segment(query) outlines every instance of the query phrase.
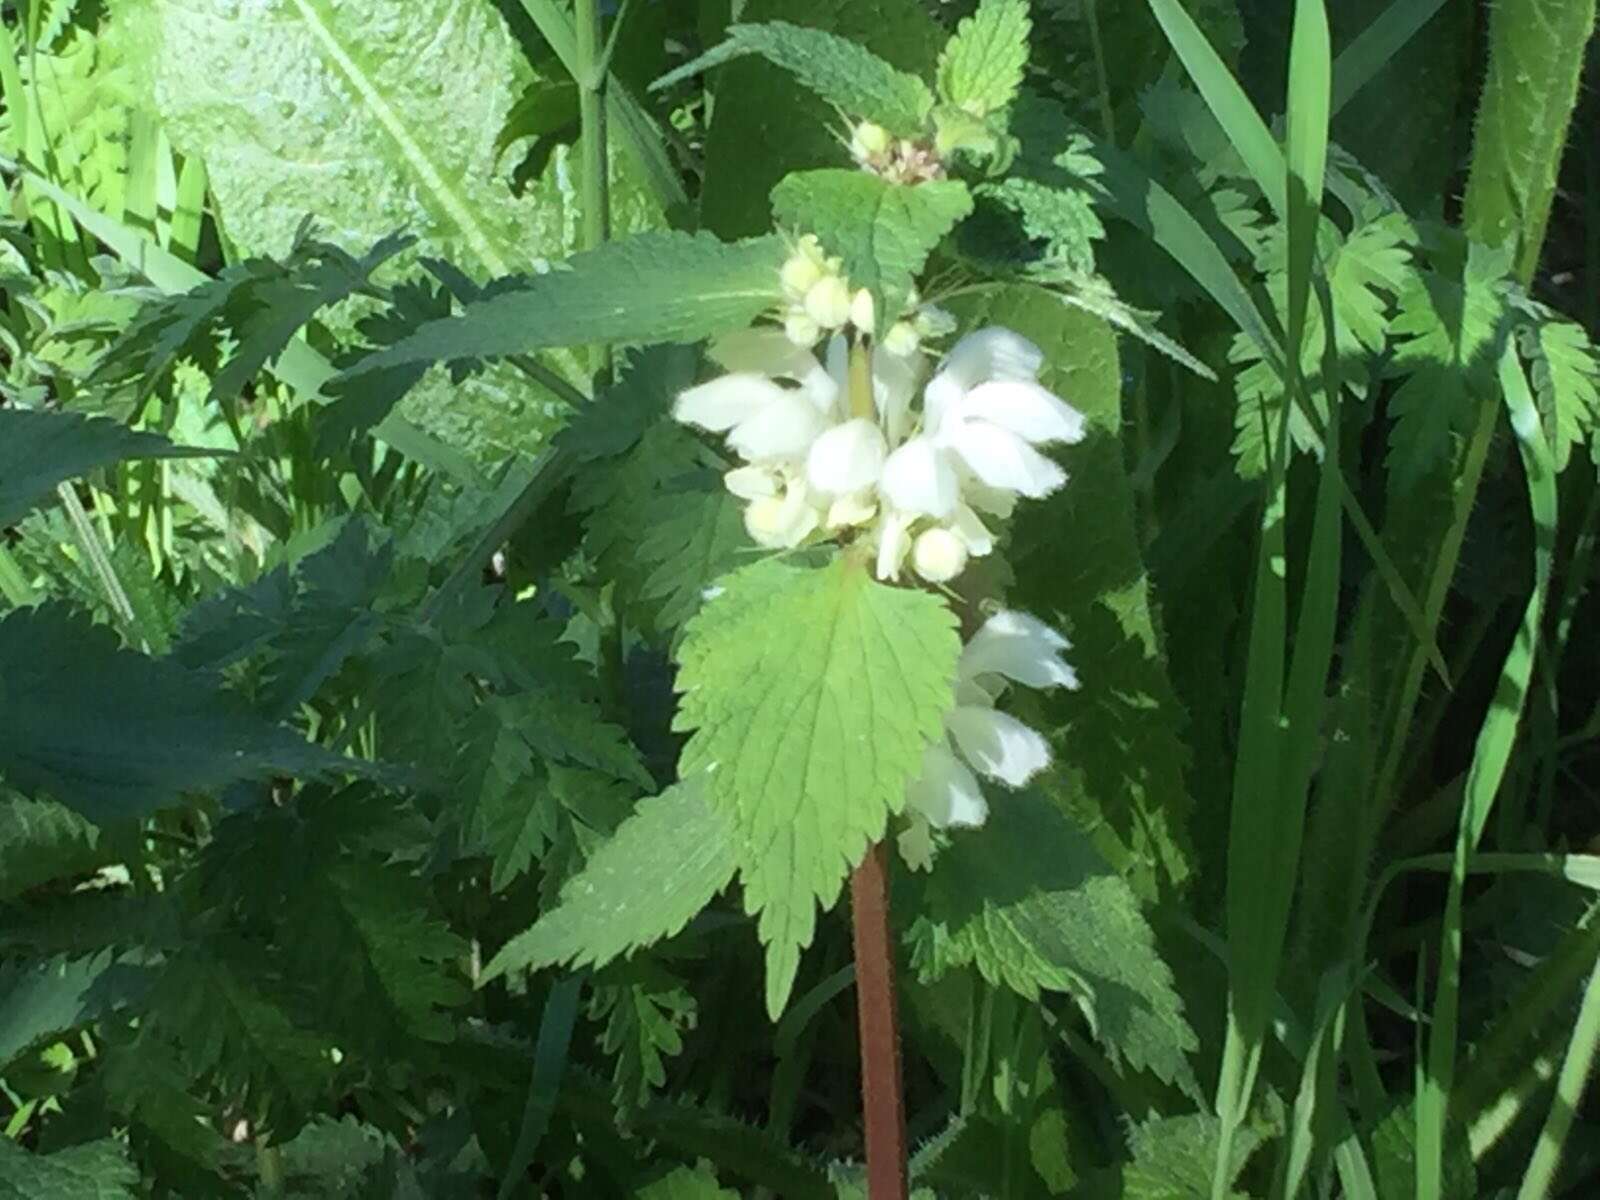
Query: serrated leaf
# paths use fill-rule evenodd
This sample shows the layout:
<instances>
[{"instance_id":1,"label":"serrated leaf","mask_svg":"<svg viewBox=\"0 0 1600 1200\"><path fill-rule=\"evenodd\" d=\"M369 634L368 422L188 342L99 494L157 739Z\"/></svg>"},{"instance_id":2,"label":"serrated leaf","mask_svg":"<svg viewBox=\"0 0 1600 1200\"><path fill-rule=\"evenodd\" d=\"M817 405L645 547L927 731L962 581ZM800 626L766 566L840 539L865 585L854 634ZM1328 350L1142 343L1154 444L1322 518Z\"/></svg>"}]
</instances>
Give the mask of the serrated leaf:
<instances>
[{"instance_id":1,"label":"serrated leaf","mask_svg":"<svg viewBox=\"0 0 1600 1200\"><path fill-rule=\"evenodd\" d=\"M998 800L983 830L960 836L936 860L927 888L924 909L912 930L914 965L927 982L956 967L972 965L991 983L1008 987L1030 1000L1046 989L1071 995L1083 1009L1097 1037L1112 1056L1192 1090L1196 1085L1186 1057L1199 1045L1185 1018L1171 973L1157 952L1154 936L1130 887L1106 865L1090 840L1036 793L1028 792Z\"/></svg>"},{"instance_id":2,"label":"serrated leaf","mask_svg":"<svg viewBox=\"0 0 1600 1200\"><path fill-rule=\"evenodd\" d=\"M68 412L0 408L0 529L16 523L43 500L54 496L57 485L98 468L133 459L215 456L218 450L177 446L159 435L132 430L114 421Z\"/></svg>"},{"instance_id":3,"label":"serrated leaf","mask_svg":"<svg viewBox=\"0 0 1600 1200\"><path fill-rule=\"evenodd\" d=\"M1531 376L1539 408L1558 471L1566 468L1573 447L1590 439L1600 421L1600 355L1581 326L1573 322L1558 319L1540 306L1534 307L1535 324L1523 333L1523 347L1531 363Z\"/></svg>"},{"instance_id":4,"label":"serrated leaf","mask_svg":"<svg viewBox=\"0 0 1600 1200\"><path fill-rule=\"evenodd\" d=\"M172 659L155 659L119 647L114 633L57 604L10 613L0 624L0 660L8 665L0 686L0 767L14 787L39 788L96 823L134 819L181 800L184 793L213 791L237 781L281 774L315 776L341 769L363 772L372 766L329 752L250 711L212 675L188 669Z\"/></svg>"},{"instance_id":5,"label":"serrated leaf","mask_svg":"<svg viewBox=\"0 0 1600 1200\"><path fill-rule=\"evenodd\" d=\"M502 700L505 720L539 753L558 762L574 762L649 790L654 784L623 729L602 719L598 711L574 697L543 690L529 692Z\"/></svg>"},{"instance_id":6,"label":"serrated leaf","mask_svg":"<svg viewBox=\"0 0 1600 1200\"><path fill-rule=\"evenodd\" d=\"M1204 1200L1215 1195L1212 1189L1221 1125L1219 1119L1206 1113L1178 1117L1154 1118L1130 1127L1128 1141L1133 1160L1123 1167L1123 1200ZM1231 1188L1262 1139L1253 1129L1243 1128L1233 1133L1225 1178L1229 1200L1244 1196Z\"/></svg>"},{"instance_id":7,"label":"serrated leaf","mask_svg":"<svg viewBox=\"0 0 1600 1200\"><path fill-rule=\"evenodd\" d=\"M1448 456L1451 436L1473 410L1471 397L1496 384L1494 376L1498 342L1509 332L1506 285L1510 264L1509 250L1487 250L1475 244L1449 257L1433 270L1419 273L1402 293L1392 327L1396 345L1389 373L1406 377L1390 399L1390 411L1393 418L1387 459L1391 497L1405 495Z\"/></svg>"},{"instance_id":8,"label":"serrated leaf","mask_svg":"<svg viewBox=\"0 0 1600 1200\"><path fill-rule=\"evenodd\" d=\"M826 568L806 569L773 560L759 562L724 579L721 593L688 624L679 652L678 690L685 696L673 727L693 732L680 758L681 772L706 771L709 800L734 824L747 911L760 914L758 933L768 949L767 1006L774 1019L788 998L802 950L814 935L816 906L831 907L849 870L884 833L888 816L904 807L906 784L919 773L925 747L942 734L942 719L953 703L954 668L959 649L954 616L940 597L878 583L858 559L843 555Z\"/></svg>"},{"instance_id":9,"label":"serrated leaf","mask_svg":"<svg viewBox=\"0 0 1600 1200\"><path fill-rule=\"evenodd\" d=\"M0 1140L0 1196L7 1200L131 1200L138 1195L139 1174L128 1160L126 1149L120 1142L110 1139L82 1143L47 1154L31 1154L7 1137Z\"/></svg>"},{"instance_id":10,"label":"serrated leaf","mask_svg":"<svg viewBox=\"0 0 1600 1200\"><path fill-rule=\"evenodd\" d=\"M852 116L874 121L898 136L913 137L923 133L926 120L935 98L922 79L898 70L862 46L828 32L774 20L764 24L730 24L725 42L657 81L652 87L657 90L716 66L749 55L757 55L794 74L803 85Z\"/></svg>"},{"instance_id":11,"label":"serrated leaf","mask_svg":"<svg viewBox=\"0 0 1600 1200\"><path fill-rule=\"evenodd\" d=\"M636 1194L636 1200L738 1200L738 1192L721 1187L715 1175L707 1168L678 1167L665 1176L641 1188Z\"/></svg>"},{"instance_id":12,"label":"serrated leaf","mask_svg":"<svg viewBox=\"0 0 1600 1200\"><path fill-rule=\"evenodd\" d=\"M932 181L911 185L893 183L872 173L845 169L824 169L791 174L772 191L773 210L778 220L816 234L829 252L840 256L851 287L867 287L876 299L878 327L884 329L898 316L916 275L933 249L973 207L966 185L958 181Z\"/></svg>"},{"instance_id":13,"label":"serrated leaf","mask_svg":"<svg viewBox=\"0 0 1600 1200\"><path fill-rule=\"evenodd\" d=\"M0 967L0 1067L4 1067L40 1039L67 1031L85 1019L85 1013L90 1011L90 994L112 966L112 955L103 953L87 957L57 959L34 963L8 963Z\"/></svg>"},{"instance_id":14,"label":"serrated leaf","mask_svg":"<svg viewBox=\"0 0 1600 1200\"><path fill-rule=\"evenodd\" d=\"M466 305L459 315L424 323L405 339L357 362L342 377L348 380L410 364L493 358L558 346L584 345L598 341L629 343L687 343L748 324L782 297L778 274L784 253L782 240L773 236L726 244L706 234L646 233L577 255L559 267Z\"/></svg>"},{"instance_id":15,"label":"serrated leaf","mask_svg":"<svg viewBox=\"0 0 1600 1200\"><path fill-rule=\"evenodd\" d=\"M206 368L211 377L210 400L232 400L268 365L276 362L294 337L321 311L368 287L371 275L410 244L411 239L396 234L380 239L358 260L338 247L309 238L305 225L282 261L258 257L239 262L188 291L149 299L96 369L94 380L110 385L137 381L142 395L155 389L180 360L190 359ZM226 339L233 345L225 357L220 348Z\"/></svg>"},{"instance_id":16,"label":"serrated leaf","mask_svg":"<svg viewBox=\"0 0 1600 1200\"><path fill-rule=\"evenodd\" d=\"M105 859L106 853L98 850L99 831L63 805L50 801L37 801L15 796L4 796L0 798L0 901L9 901L42 884L95 868Z\"/></svg>"},{"instance_id":17,"label":"serrated leaf","mask_svg":"<svg viewBox=\"0 0 1600 1200\"><path fill-rule=\"evenodd\" d=\"M1016 96L1028 58L1028 40L1032 25L1026 0L983 0L974 14L962 21L939 59L937 78L940 98L981 119L1007 106Z\"/></svg>"},{"instance_id":18,"label":"serrated leaf","mask_svg":"<svg viewBox=\"0 0 1600 1200\"><path fill-rule=\"evenodd\" d=\"M614 1060L613 1079L618 1108L630 1109L646 1101L666 1083L666 1059L680 1054L683 1049L682 1030L693 1027L696 1008L694 1000L675 978L658 972L662 977L597 990L590 1016L606 1022L600 1041L602 1052Z\"/></svg>"},{"instance_id":19,"label":"serrated leaf","mask_svg":"<svg viewBox=\"0 0 1600 1200\"><path fill-rule=\"evenodd\" d=\"M512 972L561 963L576 966L599 965L676 933L731 880L736 864L734 837L728 818L709 801L703 779L691 778L639 803L634 814L591 857L584 869L562 887L560 904L499 951L484 971L484 981Z\"/></svg>"},{"instance_id":20,"label":"serrated leaf","mask_svg":"<svg viewBox=\"0 0 1600 1200\"><path fill-rule=\"evenodd\" d=\"M492 859L490 890L498 892L527 871L532 862L556 834L556 814L527 740L508 722L497 705L485 705L465 731L460 773L450 792L460 811L460 832L463 852L482 854Z\"/></svg>"}]
</instances>

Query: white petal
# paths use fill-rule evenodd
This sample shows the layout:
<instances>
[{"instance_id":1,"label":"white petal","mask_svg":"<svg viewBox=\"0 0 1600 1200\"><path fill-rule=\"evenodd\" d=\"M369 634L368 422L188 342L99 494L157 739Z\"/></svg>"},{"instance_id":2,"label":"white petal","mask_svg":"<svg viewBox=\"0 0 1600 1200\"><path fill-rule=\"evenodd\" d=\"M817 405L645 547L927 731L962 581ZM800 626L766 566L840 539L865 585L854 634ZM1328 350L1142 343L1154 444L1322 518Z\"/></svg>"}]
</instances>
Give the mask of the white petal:
<instances>
[{"instance_id":1,"label":"white petal","mask_svg":"<svg viewBox=\"0 0 1600 1200\"><path fill-rule=\"evenodd\" d=\"M1030 381L997 380L979 384L963 397L956 410L963 418L984 420L1008 430L1035 444L1054 442L1076 443L1084 438L1085 420L1082 414L1038 384Z\"/></svg>"},{"instance_id":2,"label":"white petal","mask_svg":"<svg viewBox=\"0 0 1600 1200\"><path fill-rule=\"evenodd\" d=\"M877 512L877 506L871 492L865 491L839 497L829 506L825 522L825 528L832 530L863 525L872 520Z\"/></svg>"},{"instance_id":3,"label":"white petal","mask_svg":"<svg viewBox=\"0 0 1600 1200\"><path fill-rule=\"evenodd\" d=\"M804 301L805 312L823 329L836 329L846 324L850 317L852 298L848 286L842 278L830 275L820 279L806 291Z\"/></svg>"},{"instance_id":4,"label":"white petal","mask_svg":"<svg viewBox=\"0 0 1600 1200\"><path fill-rule=\"evenodd\" d=\"M897 508L942 519L953 512L959 498L957 475L947 455L928 436L918 436L908 441L889 456L883 468L879 489Z\"/></svg>"},{"instance_id":5,"label":"white petal","mask_svg":"<svg viewBox=\"0 0 1600 1200\"><path fill-rule=\"evenodd\" d=\"M885 515L878 533L879 542L876 563L876 575L879 580L888 581L897 580L910 544L908 533L914 515L891 511Z\"/></svg>"},{"instance_id":6,"label":"white petal","mask_svg":"<svg viewBox=\"0 0 1600 1200\"><path fill-rule=\"evenodd\" d=\"M874 422L864 419L854 419L821 433L812 445L807 459L807 474L810 485L817 490L837 496L862 490L876 484L884 468L887 448L883 433Z\"/></svg>"},{"instance_id":7,"label":"white petal","mask_svg":"<svg viewBox=\"0 0 1600 1200\"><path fill-rule=\"evenodd\" d=\"M886 342L874 348L872 355L872 370L875 405L879 420L891 445L898 445L910 430L910 407L925 361L924 356L912 349L909 353L896 353Z\"/></svg>"},{"instance_id":8,"label":"white petal","mask_svg":"<svg viewBox=\"0 0 1600 1200\"><path fill-rule=\"evenodd\" d=\"M747 531L757 543L770 548L791 548L797 545L816 528L818 521L816 511L809 502L803 483L790 488L783 498L771 497L757 499L746 508L744 516Z\"/></svg>"},{"instance_id":9,"label":"white petal","mask_svg":"<svg viewBox=\"0 0 1600 1200\"><path fill-rule=\"evenodd\" d=\"M912 544L912 567L921 578L932 583L945 583L957 577L966 566L969 554L965 544L956 534L942 527L935 526L921 533Z\"/></svg>"},{"instance_id":10,"label":"white petal","mask_svg":"<svg viewBox=\"0 0 1600 1200\"><path fill-rule=\"evenodd\" d=\"M764 467L746 466L733 469L725 473L724 480L727 490L736 497L747 501L777 495L781 481L771 469Z\"/></svg>"},{"instance_id":11,"label":"white petal","mask_svg":"<svg viewBox=\"0 0 1600 1200\"><path fill-rule=\"evenodd\" d=\"M921 776L907 788L906 799L908 807L924 816L931 825L938 827L976 827L984 824L988 809L977 780L972 773L943 742L932 744L925 752Z\"/></svg>"},{"instance_id":12,"label":"white petal","mask_svg":"<svg viewBox=\"0 0 1600 1200\"><path fill-rule=\"evenodd\" d=\"M680 422L693 425L715 432L725 432L785 396L785 390L765 376L748 372L737 372L719 377L681 392L674 403L673 416Z\"/></svg>"},{"instance_id":13,"label":"white petal","mask_svg":"<svg viewBox=\"0 0 1600 1200\"><path fill-rule=\"evenodd\" d=\"M1033 498L1040 498L1059 488L1066 480L1065 472L1056 464L1041 454L1016 434L984 421L964 421L940 436L983 482L993 487L1006 489Z\"/></svg>"},{"instance_id":14,"label":"white petal","mask_svg":"<svg viewBox=\"0 0 1600 1200\"><path fill-rule=\"evenodd\" d=\"M1009 715L982 706L957 706L946 718L946 725L963 756L977 771L1013 786L1021 786L1047 766L1050 760L1048 745L1041 735Z\"/></svg>"},{"instance_id":15,"label":"white petal","mask_svg":"<svg viewBox=\"0 0 1600 1200\"><path fill-rule=\"evenodd\" d=\"M957 505L951 526L952 531L962 539L971 556L980 557L987 555L994 550L994 537L972 508L963 503Z\"/></svg>"},{"instance_id":16,"label":"white petal","mask_svg":"<svg viewBox=\"0 0 1600 1200\"><path fill-rule=\"evenodd\" d=\"M821 366L812 352L793 343L783 330L775 326L757 326L720 337L709 345L708 356L729 372L751 373L800 380Z\"/></svg>"},{"instance_id":17,"label":"white petal","mask_svg":"<svg viewBox=\"0 0 1600 1200\"><path fill-rule=\"evenodd\" d=\"M1079 685L1075 672L1059 655L1070 645L1058 632L1028 614L1005 610L990 618L963 650L958 673L965 679L987 674L1000 675L1031 687L1041 688L1058 686L1074 689Z\"/></svg>"},{"instance_id":18,"label":"white petal","mask_svg":"<svg viewBox=\"0 0 1600 1200\"><path fill-rule=\"evenodd\" d=\"M736 426L728 438L728 445L747 461L754 462L802 458L824 427L823 417L800 393L780 390L779 396Z\"/></svg>"},{"instance_id":19,"label":"white petal","mask_svg":"<svg viewBox=\"0 0 1600 1200\"><path fill-rule=\"evenodd\" d=\"M1043 353L1032 342L1011 330L992 325L975 331L957 341L946 357L943 369L963 382L966 390L983 381L995 379L1035 380L1044 360Z\"/></svg>"}]
</instances>

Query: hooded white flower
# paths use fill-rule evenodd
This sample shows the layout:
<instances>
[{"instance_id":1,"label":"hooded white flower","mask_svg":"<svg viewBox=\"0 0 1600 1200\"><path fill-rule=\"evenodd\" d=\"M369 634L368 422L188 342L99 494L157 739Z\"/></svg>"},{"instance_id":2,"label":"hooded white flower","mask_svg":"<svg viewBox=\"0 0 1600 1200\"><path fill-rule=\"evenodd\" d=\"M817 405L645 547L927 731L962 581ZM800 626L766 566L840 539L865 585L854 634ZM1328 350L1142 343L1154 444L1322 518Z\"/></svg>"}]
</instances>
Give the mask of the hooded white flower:
<instances>
[{"instance_id":1,"label":"hooded white flower","mask_svg":"<svg viewBox=\"0 0 1600 1200\"><path fill-rule=\"evenodd\" d=\"M1070 645L1059 633L1027 614L1004 611L993 616L966 645L958 663L955 705L945 719L946 736L926 750L921 776L907 788L907 810L936 827L976 827L985 821L988 807L976 777L980 774L1018 788L1050 764L1049 747L1044 737L1015 718L994 709L994 703L1009 681L1036 687L1078 687L1076 674L1060 656Z\"/></svg>"},{"instance_id":2,"label":"hooded white flower","mask_svg":"<svg viewBox=\"0 0 1600 1200\"><path fill-rule=\"evenodd\" d=\"M1085 433L1083 416L1036 381L1044 357L1033 344L1011 331L993 326L967 335L954 346L941 368L924 390L923 430L894 451L884 469L883 493L896 508L942 520L953 515L964 491L984 508L1005 504L1013 496L1043 497L1065 483L1065 472L1035 448L1042 444L1079 442Z\"/></svg>"}]
</instances>

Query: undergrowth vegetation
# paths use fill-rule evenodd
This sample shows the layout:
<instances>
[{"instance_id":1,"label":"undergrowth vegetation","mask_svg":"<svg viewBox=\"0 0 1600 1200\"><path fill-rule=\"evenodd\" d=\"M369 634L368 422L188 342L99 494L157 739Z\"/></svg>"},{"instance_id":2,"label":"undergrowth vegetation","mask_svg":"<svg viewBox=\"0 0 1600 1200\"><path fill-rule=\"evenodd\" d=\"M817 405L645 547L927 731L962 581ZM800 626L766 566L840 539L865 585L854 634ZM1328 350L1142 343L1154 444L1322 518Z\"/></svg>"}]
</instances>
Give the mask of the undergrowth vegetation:
<instances>
[{"instance_id":1,"label":"undergrowth vegetation","mask_svg":"<svg viewBox=\"0 0 1600 1200\"><path fill-rule=\"evenodd\" d=\"M1591 1196L1600 1185L1600 1118L1584 1091L1600 1039L1600 699L1595 546L1600 524L1600 149L1594 0L572 0L6 0L0 52L0 1197L601 1197L1394 1198Z\"/></svg>"}]
</instances>

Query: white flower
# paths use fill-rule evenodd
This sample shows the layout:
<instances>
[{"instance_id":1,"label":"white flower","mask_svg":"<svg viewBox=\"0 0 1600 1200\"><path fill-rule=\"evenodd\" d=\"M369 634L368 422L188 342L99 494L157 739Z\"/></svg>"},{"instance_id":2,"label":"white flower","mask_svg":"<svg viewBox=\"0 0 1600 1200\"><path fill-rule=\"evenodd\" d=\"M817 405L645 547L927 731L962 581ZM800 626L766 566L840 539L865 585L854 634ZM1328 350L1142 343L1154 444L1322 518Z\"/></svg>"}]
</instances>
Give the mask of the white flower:
<instances>
[{"instance_id":1,"label":"white flower","mask_svg":"<svg viewBox=\"0 0 1600 1200\"><path fill-rule=\"evenodd\" d=\"M850 322L860 332L870 335L875 332L875 301L871 292L865 288L860 288L855 293L851 301Z\"/></svg>"},{"instance_id":2,"label":"white flower","mask_svg":"<svg viewBox=\"0 0 1600 1200\"><path fill-rule=\"evenodd\" d=\"M856 418L835 426L822 433L811 443L807 461L807 478L813 488L836 496L857 492L877 484L888 452L884 434L877 423L865 418Z\"/></svg>"},{"instance_id":3,"label":"white flower","mask_svg":"<svg viewBox=\"0 0 1600 1200\"><path fill-rule=\"evenodd\" d=\"M803 303L805 313L823 329L836 329L846 324L850 319L852 308L852 297L847 283L839 275L828 275L820 279L806 291Z\"/></svg>"},{"instance_id":4,"label":"white flower","mask_svg":"<svg viewBox=\"0 0 1600 1200\"><path fill-rule=\"evenodd\" d=\"M1038 499L1057 489L1067 479L1061 468L1034 448L1039 445L1083 440L1084 417L1035 381L1044 359L1036 346L1009 330L987 327L960 340L924 390L924 430L898 448L884 467L884 494L896 507L941 520L953 514L966 480L981 485L972 497L987 508L1018 494Z\"/></svg>"},{"instance_id":5,"label":"white flower","mask_svg":"<svg viewBox=\"0 0 1600 1200\"><path fill-rule=\"evenodd\" d=\"M1060 634L1027 614L1007 611L993 616L966 645L958 663L955 705L945 718L946 737L925 751L922 774L907 788L907 808L936 827L982 825L988 809L977 780L979 774L1019 788L1050 764L1049 747L1043 736L1013 717L994 709L994 701L1009 681L1036 687L1077 687L1077 676L1059 655L1070 646Z\"/></svg>"},{"instance_id":6,"label":"white flower","mask_svg":"<svg viewBox=\"0 0 1600 1200\"><path fill-rule=\"evenodd\" d=\"M785 549L799 545L819 525L819 516L803 479L795 479L787 484L781 494L760 496L750 501L744 512L745 527L753 540L766 548Z\"/></svg>"}]
</instances>

